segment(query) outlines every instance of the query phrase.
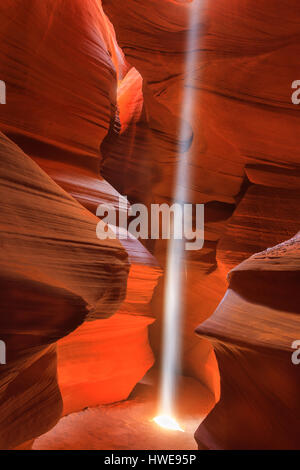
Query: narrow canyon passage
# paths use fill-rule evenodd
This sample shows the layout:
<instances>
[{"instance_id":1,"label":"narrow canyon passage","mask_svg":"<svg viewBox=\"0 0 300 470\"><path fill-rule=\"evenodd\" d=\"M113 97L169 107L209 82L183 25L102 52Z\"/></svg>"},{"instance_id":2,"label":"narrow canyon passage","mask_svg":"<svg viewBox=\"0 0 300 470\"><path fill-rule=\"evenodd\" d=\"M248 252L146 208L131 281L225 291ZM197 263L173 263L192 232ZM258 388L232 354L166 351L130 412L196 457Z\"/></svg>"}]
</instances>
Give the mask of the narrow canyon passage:
<instances>
[{"instance_id":1,"label":"narrow canyon passage","mask_svg":"<svg viewBox=\"0 0 300 470\"><path fill-rule=\"evenodd\" d=\"M0 7L0 183L1 208L0 231L0 345L5 346L0 361L0 449L66 450L171 449L178 450L299 449L299 372L297 346L300 341L299 298L300 240L299 232L300 210L299 105L292 95L299 72L300 6L298 0L260 0L148 0L2 0ZM186 250L187 234L178 241L163 236L163 215L159 215L157 232L152 208L167 208L169 231L183 228L169 208L175 203L193 208L189 229L200 244ZM177 421L178 431L163 430L152 419L162 414ZM134 219L140 207L148 214L139 225ZM197 225L196 208L204 213L204 226ZM106 217L111 210L116 218L108 223Z\"/></svg>"},{"instance_id":2,"label":"narrow canyon passage","mask_svg":"<svg viewBox=\"0 0 300 470\"><path fill-rule=\"evenodd\" d=\"M160 427L153 421L153 417L157 410L157 403L148 398L136 397L120 403L94 408L89 408L83 411L71 414L61 419L53 429L36 440L33 445L34 450L137 450L195 450L197 446L194 437L194 433L200 421L198 417L194 418L190 417L183 419L184 433L171 431Z\"/></svg>"}]
</instances>

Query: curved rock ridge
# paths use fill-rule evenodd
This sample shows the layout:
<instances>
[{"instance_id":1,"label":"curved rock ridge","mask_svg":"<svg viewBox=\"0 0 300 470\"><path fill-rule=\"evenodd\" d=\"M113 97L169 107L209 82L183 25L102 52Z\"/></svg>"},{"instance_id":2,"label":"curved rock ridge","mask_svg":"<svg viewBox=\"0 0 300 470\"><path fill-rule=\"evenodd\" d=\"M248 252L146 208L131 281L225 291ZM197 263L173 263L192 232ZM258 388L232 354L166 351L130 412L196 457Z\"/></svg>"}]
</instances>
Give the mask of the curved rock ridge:
<instances>
[{"instance_id":1,"label":"curved rock ridge","mask_svg":"<svg viewBox=\"0 0 300 470\"><path fill-rule=\"evenodd\" d=\"M143 107L137 98L140 94L135 71L130 71L125 77L121 86L129 89L130 104L119 94L118 105L120 110L121 130L118 138L105 147L104 174L113 185L134 200L148 204L170 202L174 192L174 176L178 162L179 132L185 70L186 44L190 3L169 1L163 2L155 1L145 7L145 2L135 1L134 6L117 1L104 2L102 7L114 25L118 42L127 60L142 75ZM234 208L235 196L239 191L243 180L243 162L238 160L237 151L221 137L217 141L214 129L209 149L205 143L207 130L203 129L201 108L197 105L193 121L185 124L185 148L191 150L190 172L192 180L188 192L188 202L200 203L207 202L205 231L206 237L205 247L201 252L192 254L186 262L186 293L183 300L184 317L183 346L184 353L183 371L207 382L206 363L213 352L205 342L202 346L192 332L198 323L206 318L213 312L226 289L226 284L217 273L207 277L216 267L216 244ZM152 330L151 339L153 347L159 356L163 307L164 282L161 282L154 297L152 305L158 319ZM147 245L157 259L165 266L167 247L166 241L158 241ZM193 74L194 100L199 103L201 90L196 78L198 71ZM217 367L215 367L213 381L217 381ZM128 114L133 115L128 127ZM203 368L198 368L201 361ZM122 122L126 123L123 129Z\"/></svg>"},{"instance_id":2,"label":"curved rock ridge","mask_svg":"<svg viewBox=\"0 0 300 470\"><path fill-rule=\"evenodd\" d=\"M299 190L300 174L298 140L299 109L291 103L291 84L298 76L300 9L299 0L280 1L203 0L198 18L193 18L197 44L193 47L194 67L186 78L187 40L192 2L175 0L50 0L25 2L3 0L0 7L0 79L7 83L7 104L0 107L0 130L23 149L25 154L3 135L0 141L7 163L0 175L6 208L2 222L4 228L2 258L4 331L14 359L11 367L0 368L0 389L3 397L1 430L3 447L13 447L43 432L55 423L62 411L61 394L64 414L92 405L124 399L154 361L148 342L148 326L157 315L158 319L151 328L151 343L156 355L160 356L164 279L159 284L151 303L152 294L160 273L155 257L165 267L167 248L166 240L145 241L145 247L135 239L101 242L95 238L96 206L107 203L118 206L121 194L133 202L158 203L172 202L179 147L189 153L189 185L185 202L205 203L205 244L201 251L186 254L182 307L182 373L199 379L213 395L219 402L195 434L200 448L297 448L299 374L290 359L292 335L298 331L299 238ZM189 122L182 122L182 100L186 89L192 89L195 112ZM36 330L26 322L23 312L38 312ZM9 303L14 307L11 318L6 314ZM10 331L10 320L21 329ZM122 209L128 207L127 199L121 198ZM65 262L57 262L60 249ZM42 333L41 311L46 319ZM43 370L39 384L34 380Z\"/></svg>"},{"instance_id":3,"label":"curved rock ridge","mask_svg":"<svg viewBox=\"0 0 300 470\"><path fill-rule=\"evenodd\" d=\"M160 270L153 256L136 239L99 241L96 236L96 227L100 220L94 216L98 204L111 204L118 210L128 208L128 203L100 174L102 144L117 130L117 83L125 77L129 68L116 42L114 30L97 0L53 0L26 2L7 0L0 5L0 35L2 47L0 53L0 75L7 85L7 105L0 108L0 129L23 149L24 153L1 133L1 142L5 156L0 175L4 192L9 176L11 193L6 195L9 204L2 220L3 227L11 226L9 234L1 236L2 243L8 238L9 248L2 263L2 273L9 286L21 286L16 307L12 299L15 291L14 287L7 289L5 305L11 303L11 338L22 338L18 350L20 371L14 376L5 365L4 384L8 379L14 400L7 391L2 402L5 412L0 427L3 448L16 446L48 430L62 414L90 406L126 399L133 387L151 366L154 359L148 341L148 326L154 319L149 304ZM38 329L44 327L44 333L28 332L36 320ZM22 304L26 313L32 307L32 313L23 318ZM45 367L44 376L39 371L40 363ZM33 411L33 407L39 415L39 424ZM0 336L6 336L5 330L0 329ZM35 318L42 310L44 317ZM58 340L58 360L55 344ZM27 242L22 242L23 231ZM25 361L28 353L31 363Z\"/></svg>"},{"instance_id":4,"label":"curved rock ridge","mask_svg":"<svg viewBox=\"0 0 300 470\"><path fill-rule=\"evenodd\" d=\"M218 244L216 256L218 264L225 274L242 261L246 259L254 253L260 251L284 241L286 237L291 237L298 231L300 218L299 199L300 196L299 185L297 189L263 186L257 184L249 187L230 219L225 231Z\"/></svg>"},{"instance_id":5,"label":"curved rock ridge","mask_svg":"<svg viewBox=\"0 0 300 470\"><path fill-rule=\"evenodd\" d=\"M115 312L125 297L129 265L127 253L118 240L99 241L94 234L99 220L67 194L9 139L0 133L0 186L2 206L1 227L1 310L0 323L1 338L6 344L7 356L6 365L2 365L0 370L1 404L1 444L4 448L18 445L44 432L60 416L61 400L56 381L56 370L55 347L51 345L77 327L88 318L105 318ZM39 412L39 421L35 418Z\"/></svg>"},{"instance_id":6,"label":"curved rock ridge","mask_svg":"<svg viewBox=\"0 0 300 470\"><path fill-rule=\"evenodd\" d=\"M119 402L127 398L135 386L153 364L154 360L153 354L149 344L148 335L148 327L154 320L148 316L128 315L119 312L108 319L86 322L69 335L59 341L57 347L58 367L57 367L59 387L63 398L63 411L64 415L89 407Z\"/></svg>"},{"instance_id":7,"label":"curved rock ridge","mask_svg":"<svg viewBox=\"0 0 300 470\"><path fill-rule=\"evenodd\" d=\"M136 0L133 7L126 2L103 0L103 7L115 27L118 42L130 64L136 68L143 78L144 101L150 136L147 149L147 139L144 145L144 152L150 152L155 166L153 170L152 199L164 200L172 198L174 187L174 175L177 167L182 108L183 88L193 87L194 93L193 99L196 104L192 122L185 123L185 147L190 150L190 171L191 179L188 192L188 201L194 202L219 201L231 204L235 203L234 196L238 193L242 183L244 162L240 158L233 141L223 138L220 132L206 116L208 105L203 106L203 78L209 58L202 51L205 47L206 36L209 20L207 12L207 2L203 2L198 22L195 22L194 28L199 40L199 45L196 51L195 70L191 71L185 82L186 68L187 34L190 27L189 18L192 2L174 2L170 0L163 2L155 0L145 8L143 0ZM198 66L201 58L201 67Z\"/></svg>"},{"instance_id":8,"label":"curved rock ridge","mask_svg":"<svg viewBox=\"0 0 300 470\"><path fill-rule=\"evenodd\" d=\"M41 143L48 144L45 149L55 155L57 149L57 160L95 171L99 171L99 147L109 128L116 101L115 93L117 74L113 61L117 56L120 73L125 65L121 53L116 45L113 29L102 10L101 3L95 0L46 0L42 3L37 0L21 3L15 0L5 0L0 7L1 20L0 29L1 46L0 61L1 65L0 73L7 86L7 105L1 108L1 129L22 146L22 139L34 139ZM37 144L30 149L39 156Z\"/></svg>"},{"instance_id":9,"label":"curved rock ridge","mask_svg":"<svg viewBox=\"0 0 300 470\"><path fill-rule=\"evenodd\" d=\"M298 393L300 382L299 370L292 360L293 342L299 339L300 329L299 261L300 257L300 234L298 233L294 238L254 255L229 272L229 287L227 293L214 314L197 328L197 333L201 336L210 339L214 346L219 366L221 378L221 400L196 431L196 438L200 448L219 449L299 449L298 431L300 411Z\"/></svg>"},{"instance_id":10,"label":"curved rock ridge","mask_svg":"<svg viewBox=\"0 0 300 470\"><path fill-rule=\"evenodd\" d=\"M196 111L192 120L186 124L185 143L190 152L190 168L191 178L187 202L205 203L205 246L200 252L187 257L185 266L186 286L184 301L183 344L184 352L183 369L185 373L204 378L205 351L210 347L190 334L194 327L213 313L226 291L226 277L229 271L254 253L283 242L299 230L299 149L298 143L299 109L291 101L291 84L298 76L300 9L299 2L292 0L287 5L277 0L271 3L265 0L254 4L250 1L207 0L201 3L201 12L194 24L199 34L196 66L185 85L193 88ZM128 127L105 150L104 172L110 182L136 200L150 203L171 202L174 191L174 175L178 158L178 129L180 125L184 81L189 10L193 2L160 1L154 0L146 6L142 0L133 1L103 0L103 8L113 23L118 41L129 63L141 74L143 81L143 110L138 121L132 124L132 133L137 132L138 136L133 146ZM258 273L237 274L239 286L235 284L235 270L230 275L232 286L240 292L243 278L243 296L263 308L266 296L275 321L278 309L284 311L288 329L290 314L295 315L297 299L293 289L298 272L289 273L283 269L282 275L263 270ZM161 281L152 303L158 317L151 340L157 352L160 347L163 285ZM248 433L244 439L241 427L234 429L241 438L228 437L225 447L255 445ZM166 259L166 242L157 242L150 248L164 266ZM273 443L265 437L262 442L271 446L289 445L277 426ZM129 110L135 117L140 106L132 96ZM224 373L220 362L223 390L226 372L230 370L230 353ZM285 399L285 390L278 387L278 398ZM269 321L261 319L260 328L269 327ZM122 170L117 170L121 159L126 160ZM131 175L138 181L138 188L132 183ZM234 295L231 287L225 299ZM237 412L243 417L243 403ZM148 166L148 174L145 178L143 168ZM281 342L276 328L276 343ZM235 337L236 342L242 332L238 330ZM217 367L211 377L217 378ZM207 445L216 445L211 438ZM258 290L259 282L266 287ZM252 334L260 336L256 328ZM131 89L137 86L131 81ZM143 192L143 180L147 190Z\"/></svg>"},{"instance_id":11,"label":"curved rock ridge","mask_svg":"<svg viewBox=\"0 0 300 470\"><path fill-rule=\"evenodd\" d=\"M193 86L196 111L189 128L187 141L190 145L191 189L188 198L189 202L213 202L215 206L212 212L208 203L206 209L206 241L218 241L224 232L225 222L245 191L241 184L245 181L271 188L299 189L299 164L297 138L299 115L297 107L291 102L291 85L298 73L298 38L300 11L299 4L294 0L290 2L288 9L278 0L269 5L267 0L255 5L249 0L245 2L220 0L217 4L211 0L202 1L199 20L194 23L195 33L198 29L198 48L195 69L189 75L186 86ZM174 174L178 157L178 131L181 120L182 90L184 84L189 10L194 2L154 1L145 8L143 0L135 0L134 4L117 0L103 0L103 7L115 27L118 41L127 59L140 73L143 79L144 108L147 117L146 136L142 147L133 152L129 141L126 148L122 139L122 149L128 173L135 174L131 160L135 158L137 169L141 160L150 153L152 162L148 164L150 176L144 180L151 192L135 194L138 199L154 202L172 199ZM108 177L115 187L124 187L124 179L116 172ZM119 157L113 153L119 147L116 143L107 158L115 168ZM268 245L276 244L296 232L297 228ZM245 259L251 254L267 246L255 247L245 255ZM217 210L219 224L214 223ZM275 198L279 205L280 192ZM127 182L130 193L134 192Z\"/></svg>"},{"instance_id":12,"label":"curved rock ridge","mask_svg":"<svg viewBox=\"0 0 300 470\"><path fill-rule=\"evenodd\" d=\"M116 92L118 80L122 79L128 68L121 51L117 45L113 28L102 10L101 3L95 0L45 0L42 5L38 0L20 3L15 0L5 0L0 7L1 22L0 27L1 50L0 55L0 77L6 82L7 96L7 104L0 108L1 130L16 143L65 189L76 197L84 205L94 212L101 199L117 204L119 195L100 175L101 155L99 149L110 128L114 124L116 112Z\"/></svg>"},{"instance_id":13,"label":"curved rock ridge","mask_svg":"<svg viewBox=\"0 0 300 470\"><path fill-rule=\"evenodd\" d=\"M123 79L119 81L117 95L118 116L120 123L119 131L104 141L101 147L101 151L103 155L103 161L101 172L105 178L113 184L120 192L128 197L130 201L139 201L146 202L147 198L151 194L156 168L151 150L151 136L144 103L143 90L143 80L140 74L134 67L130 67Z\"/></svg>"}]
</instances>

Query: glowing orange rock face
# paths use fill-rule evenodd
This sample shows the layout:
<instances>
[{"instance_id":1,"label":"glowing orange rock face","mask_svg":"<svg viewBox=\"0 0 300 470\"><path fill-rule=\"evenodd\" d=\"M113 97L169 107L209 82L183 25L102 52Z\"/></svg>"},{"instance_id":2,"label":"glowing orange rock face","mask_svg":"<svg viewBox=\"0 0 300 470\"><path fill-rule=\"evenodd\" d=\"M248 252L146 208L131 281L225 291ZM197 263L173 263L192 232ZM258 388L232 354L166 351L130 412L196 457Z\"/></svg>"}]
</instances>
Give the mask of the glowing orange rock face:
<instances>
[{"instance_id":1,"label":"glowing orange rock face","mask_svg":"<svg viewBox=\"0 0 300 470\"><path fill-rule=\"evenodd\" d=\"M300 8L295 1L288 9L283 3L263 1L254 5L250 0L242 3L237 0L208 1L202 2L203 10L201 18L200 59L190 86L194 88L198 110L196 119L188 123L186 141L194 151L191 166L192 177L189 201L206 202L205 249L186 260L186 289L183 340L184 344L183 369L188 374L205 378L204 337L219 334L214 316L206 329L200 327L201 344L191 334L195 326L213 313L226 290L226 276L231 269L254 253L292 237L299 229L299 188L298 109L291 103L291 84L298 76L299 45L297 39L300 23ZM143 78L144 105L149 121L145 153L152 154L151 181L147 180L147 200L166 202L172 195L172 186L176 164L185 53L184 49L188 3L156 0L146 6L142 0L135 1L135 9L129 8L129 1L103 0L103 5L116 30L118 41L130 63L139 70ZM224 341L213 339L221 371L221 401L196 435L200 446L214 448L279 447L300 447L296 441L295 422L291 419L290 433L286 437L284 430L289 427L290 405L283 409L287 396L293 398L298 372L279 347L281 331L277 331L272 348L289 362L284 373L283 365L278 368L291 386L278 383L274 365L254 347L253 353L238 347L238 330L233 344L228 330ZM289 277L283 268L280 288L270 311L261 316L259 327L264 331L279 308L297 310L284 293L285 288L289 293ZM218 310L224 317L223 325L230 320L231 308L241 309L238 301L233 305L231 289ZM263 397L265 389L264 374L272 376L267 393L275 386L278 391L272 409ZM255 278L249 274L246 285L259 306L263 296ZM257 413L250 416L250 411L238 392L231 401L231 381L254 408L258 402ZM243 335L248 335L251 307L243 303ZM255 378L254 386L238 364L241 355ZM155 244L153 251L160 260L165 261L166 243ZM153 344L159 349L160 321L154 324ZM161 311L160 301L163 290L160 285L153 303L155 310ZM289 327L290 315L280 325L286 334ZM261 275L265 282L272 282L267 272ZM299 420L299 410L292 399L295 415ZM263 374L258 373L260 357L263 365ZM116 174L109 179L118 188ZM224 342L230 343L223 355ZM224 406L222 402L222 386L224 391ZM247 433L248 417L251 430ZM115 159L113 152L108 158ZM278 259L279 271L282 261ZM255 428L263 429L257 434Z\"/></svg>"},{"instance_id":2,"label":"glowing orange rock face","mask_svg":"<svg viewBox=\"0 0 300 470\"><path fill-rule=\"evenodd\" d=\"M210 338L214 345L221 372L221 400L195 433L200 448L269 449L296 449L300 446L297 434L300 409L296 391L299 387L299 378L297 367L292 361L292 344L299 335L300 328L299 311L299 275L300 241L298 235L293 238L263 252L254 255L231 271L229 275L229 288L222 302L214 314L196 329L201 336Z\"/></svg>"},{"instance_id":3,"label":"glowing orange rock face","mask_svg":"<svg viewBox=\"0 0 300 470\"><path fill-rule=\"evenodd\" d=\"M1 338L5 341L7 349L7 364L0 369L1 410L1 445L5 448L20 444L42 433L59 418L61 410L61 398L56 379L56 353L55 342L72 331L88 318L105 318L115 312L125 297L129 266L127 253L117 240L102 242L95 237L95 229L98 219L55 184L39 167L12 142L0 133L1 198L2 202L1 241L5 249L1 250L1 311L0 322Z\"/></svg>"},{"instance_id":4,"label":"glowing orange rock face","mask_svg":"<svg viewBox=\"0 0 300 470\"><path fill-rule=\"evenodd\" d=\"M7 83L8 105L0 107L0 129L22 148L25 154L1 133L1 197L5 205L1 220L1 242L7 246L1 253L1 336L8 344L8 364L0 369L1 414L0 423L0 445L4 448L16 446L43 433L60 418L63 406L65 412L88 406L125 399L136 383L153 363L153 356L148 342L147 327L154 320L148 305L160 272L154 259L139 242L99 241L96 236L97 219L88 209L95 213L96 206L105 200L116 204L119 193L100 176L100 146L114 121L116 111L117 81L128 67L116 43L112 27L95 0L75 0L68 5L60 0L33 1L29 5L7 0L0 5L1 77ZM59 342L57 360L55 342L77 328L76 332ZM108 318L117 311L116 318Z\"/></svg>"},{"instance_id":5,"label":"glowing orange rock face","mask_svg":"<svg viewBox=\"0 0 300 470\"><path fill-rule=\"evenodd\" d=\"M71 5L61 0L45 0L42 5L38 0L20 4L16 1L6 0L0 7L1 18L0 33L2 46L1 53L1 77L7 85L8 104L0 110L2 131L47 143L46 151L54 152L53 146L73 153L60 153L56 160L96 170L99 166L99 147L109 128L115 100L115 91L117 80L116 71L111 57L114 46L114 39L112 29L96 0L73 1ZM44 157L37 146L30 145L31 152L37 156Z\"/></svg>"},{"instance_id":6,"label":"glowing orange rock face","mask_svg":"<svg viewBox=\"0 0 300 470\"><path fill-rule=\"evenodd\" d=\"M20 146L26 154L1 135L1 198L7 203L1 219L4 248L1 253L3 303L0 324L7 337L12 365L0 369L2 447L15 446L46 431L61 415L63 395L65 413L86 406L123 399L154 361L147 339L147 326L159 315L150 337L156 353L160 349L163 282L159 284L150 309L149 304L160 271L152 255L137 241L100 243L95 237L96 218L91 213L101 201L116 202L119 192L143 203L168 202L172 196L178 145L189 2L136 0L134 10L129 0L102 0L109 22L97 0L33 0L26 2L3 0L0 5L1 79L7 82L7 105L0 107L0 130ZM206 203L204 249L186 258L183 309L183 373L195 377L205 384L216 402L219 398L219 372L210 338L217 353L221 375L221 401L196 434L200 448L295 447L294 435L283 436L286 428L295 429L291 414L297 416L296 367L286 363L289 353L279 340L282 333L291 339L286 326L296 328L294 279L297 273L278 251L276 292L270 290L275 277L269 273L269 260L254 258L230 274L230 290L212 318L199 329L200 341L193 329L212 314L226 291L226 273L252 254L290 238L299 228L299 175L298 114L290 99L290 84L298 75L298 37L300 14L298 3L287 7L281 2L202 1L200 60L189 85L195 90L196 119L186 123L185 144L193 152L188 202ZM166 261L166 241L148 245L162 264ZM263 353L257 339L263 332L270 341ZM253 337L248 326L256 313L257 337ZM279 316L280 333L270 326ZM117 47L113 26L125 55ZM278 358L278 369L274 363L270 348ZM58 368L54 342L58 341ZM100 176L100 165L109 183ZM287 243L296 250L297 241ZM296 255L293 264L300 265ZM249 370L256 381L249 379Z\"/></svg>"}]
</instances>

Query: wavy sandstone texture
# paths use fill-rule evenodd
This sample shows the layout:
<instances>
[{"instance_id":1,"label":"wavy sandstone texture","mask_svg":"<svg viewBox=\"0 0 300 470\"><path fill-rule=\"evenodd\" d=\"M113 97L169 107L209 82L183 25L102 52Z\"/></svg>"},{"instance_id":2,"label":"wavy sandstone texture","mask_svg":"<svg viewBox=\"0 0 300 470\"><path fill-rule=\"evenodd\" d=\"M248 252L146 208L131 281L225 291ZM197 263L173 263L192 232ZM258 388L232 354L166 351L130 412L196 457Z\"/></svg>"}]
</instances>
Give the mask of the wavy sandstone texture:
<instances>
[{"instance_id":1,"label":"wavy sandstone texture","mask_svg":"<svg viewBox=\"0 0 300 470\"><path fill-rule=\"evenodd\" d=\"M148 325L158 318L151 330L151 343L158 358L160 353L164 281L163 277L149 302L160 273L155 258L165 267L166 240L145 241L144 246L136 240L101 242L95 237L95 210L99 203L117 204L120 193L133 202L158 203L172 201L179 146L190 152L189 170L191 177L186 202L205 203L205 242L203 250L188 253L185 263L185 281L182 304L183 374L197 378L217 400L221 400L195 434L200 448L299 448L294 431L299 424L299 408L296 401L298 371L290 362L290 343L299 336L298 308L299 254L297 233L299 229L300 174L298 140L299 110L291 102L291 82L298 78L300 10L299 1L203 0L193 26L198 39L193 53L196 60L188 82L184 81L191 2L179 0L56 0L2 0L0 7L0 79L7 83L7 105L0 107L1 193L5 202L2 220L4 249L1 254L2 298L0 328L7 337L11 357L8 365L0 369L2 447L14 447L48 430L60 417L63 397L64 414L100 403L109 403L125 398L154 361L148 342ZM183 87L192 88L195 113L189 122L181 122ZM250 258L253 254L282 243L277 247ZM184 129L179 142L179 127ZM123 211L128 203L122 198Z\"/></svg>"},{"instance_id":2,"label":"wavy sandstone texture","mask_svg":"<svg viewBox=\"0 0 300 470\"><path fill-rule=\"evenodd\" d=\"M223 300L214 314L197 328L198 334L210 338L215 348L221 375L221 400L197 430L196 437L200 448L219 449L299 449L300 408L298 395L300 382L297 366L292 363L292 344L299 335L300 327L299 263L300 255L300 234L281 244L254 255L229 272L229 288Z\"/></svg>"},{"instance_id":3,"label":"wavy sandstone texture","mask_svg":"<svg viewBox=\"0 0 300 470\"><path fill-rule=\"evenodd\" d=\"M147 327L154 319L148 306L160 272L152 255L136 240L97 240L96 227L99 220L94 214L99 203L119 204L119 193L100 176L100 146L112 127L116 110L116 83L126 65L121 52L116 44L113 28L103 13L100 4L93 0L54 0L23 2L7 0L0 5L1 77L7 83L8 105L0 108L1 138L1 198L2 202L1 233L1 338L7 341L7 364L0 369L1 410L0 431L2 449L15 447L47 431L65 413L91 406L125 399L153 362L153 356L148 341ZM25 153L6 136L19 145ZM123 200L123 210L128 203Z\"/></svg>"},{"instance_id":4,"label":"wavy sandstone texture","mask_svg":"<svg viewBox=\"0 0 300 470\"><path fill-rule=\"evenodd\" d=\"M200 30L195 67L186 86L193 86L196 114L191 122L187 123L185 141L191 152L190 171L192 179L189 188L189 202L206 203L204 249L189 256L186 262L186 281L184 336L184 372L205 379L205 352L210 348L191 334L194 327L213 313L226 291L226 276L229 271L252 254L278 244L295 235L299 228L300 173L298 137L299 109L291 103L291 84L298 76L300 9L299 2L292 0L284 4L278 0L271 3L266 0L259 2L232 0L206 0L201 3L201 13L194 26ZM147 115L148 125L142 155L143 161L152 156L149 175L145 181L147 192L132 187L129 176L134 174L138 182L143 178L142 172L137 179L132 161L140 160L139 139L134 147L130 141L125 145L128 130L119 134L123 155L126 151L126 180L116 169L121 149L114 142L104 163L104 173L114 185L139 200L166 201L172 197L178 145L178 129L180 120L188 17L191 2L155 0L146 4L141 0L129 1L103 0L103 6L115 28L118 41L129 63L137 69L143 78L144 105L139 120L132 125L138 134ZM234 394L238 408L229 408L225 414L222 400L208 419L210 436L205 440L205 431L196 433L200 446L214 448L299 447L296 437L284 431L294 405L295 417L290 426L295 430L298 409L294 400L287 402L296 392L297 369L291 366L289 352L285 356L287 384L282 383L268 405L263 399L266 371L272 376L271 365L266 362L263 375L251 368L257 384L256 393L259 398L255 415L256 425L266 421L268 429L276 418L273 443L269 432L247 432L247 409L243 397L255 393L245 374L241 374L237 363L238 351L223 359L220 346L216 348L221 377L221 397ZM282 308L286 308L289 276L282 267L282 287L276 296L277 308L261 319L261 329L273 328L270 317ZM281 330L276 330L273 351L276 358L281 337L289 328L289 315L282 317ZM245 334L251 333L250 312L241 313ZM159 260L164 261L165 245L157 243L152 249ZM161 312L160 297L155 295L153 303L156 311ZM247 288L258 290L258 280L252 277ZM201 339L214 337L215 324L210 324L210 335L201 335ZM157 333L153 332L152 339L154 346L158 348ZM133 98L132 107L136 112L141 108ZM299 336L299 327L294 333L295 339ZM294 303L293 320L297 319ZM238 415L244 418L243 428ZM162 283L156 292L162 293ZM261 299L259 295L256 300L259 307ZM259 365L259 350L255 359ZM218 410L223 413L218 422ZM154 328L161 328L159 320ZM213 389L217 398L217 385ZM299 280L297 269L294 276ZM251 406L256 406L254 397Z\"/></svg>"},{"instance_id":5,"label":"wavy sandstone texture","mask_svg":"<svg viewBox=\"0 0 300 470\"><path fill-rule=\"evenodd\" d=\"M1 336L7 346L7 365L1 367L1 445L5 447L19 444L42 433L60 416L61 400L56 380L56 353L55 342L72 331L87 319L107 317L117 309L124 298L129 267L127 253L117 239L100 243L95 236L96 217L79 204L58 186L26 155L1 133L1 195L2 207L1 230Z\"/></svg>"}]
</instances>

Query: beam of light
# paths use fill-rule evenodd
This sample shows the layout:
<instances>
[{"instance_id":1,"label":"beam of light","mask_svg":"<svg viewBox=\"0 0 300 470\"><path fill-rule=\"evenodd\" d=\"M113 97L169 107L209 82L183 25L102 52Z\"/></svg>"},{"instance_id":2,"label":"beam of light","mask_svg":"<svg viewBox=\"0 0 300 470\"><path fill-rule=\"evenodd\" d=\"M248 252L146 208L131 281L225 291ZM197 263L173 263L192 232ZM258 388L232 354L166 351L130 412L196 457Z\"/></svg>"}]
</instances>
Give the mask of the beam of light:
<instances>
[{"instance_id":1,"label":"beam of light","mask_svg":"<svg viewBox=\"0 0 300 470\"><path fill-rule=\"evenodd\" d=\"M184 241L171 237L168 245L164 303L163 345L162 356L161 383L160 408L161 414L154 420L161 425L161 421L173 423L174 407L177 377L180 370L181 344L180 338L181 320L181 307L183 275L185 269L184 248ZM195 99L194 93L195 89L192 84L193 74L198 61L200 12L200 6L201 0L194 0L190 3L189 24L187 38L186 58L183 97L179 134L178 159L175 181L175 188L173 198L175 202L182 204L187 201L189 182L189 165L191 153L186 147L187 123L193 122ZM173 230L175 234L182 224L182 219L174 215L173 222Z\"/></svg>"},{"instance_id":2,"label":"beam of light","mask_svg":"<svg viewBox=\"0 0 300 470\"><path fill-rule=\"evenodd\" d=\"M160 426L166 429L173 431L179 431L184 432L184 431L179 425L174 418L171 417L166 415L162 415L154 418L153 421Z\"/></svg>"}]
</instances>

